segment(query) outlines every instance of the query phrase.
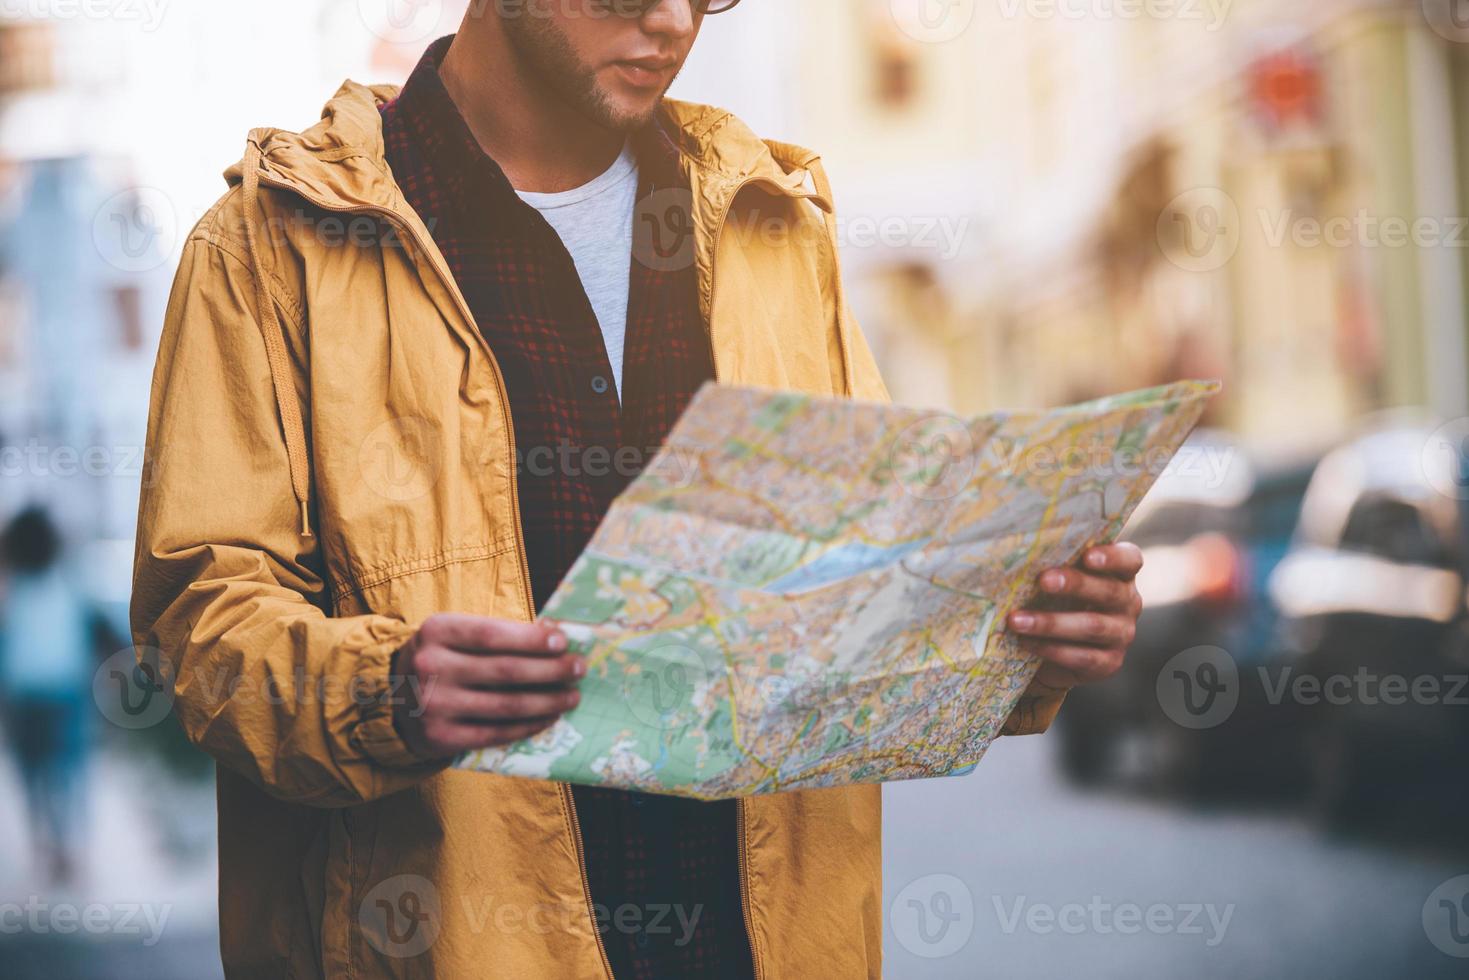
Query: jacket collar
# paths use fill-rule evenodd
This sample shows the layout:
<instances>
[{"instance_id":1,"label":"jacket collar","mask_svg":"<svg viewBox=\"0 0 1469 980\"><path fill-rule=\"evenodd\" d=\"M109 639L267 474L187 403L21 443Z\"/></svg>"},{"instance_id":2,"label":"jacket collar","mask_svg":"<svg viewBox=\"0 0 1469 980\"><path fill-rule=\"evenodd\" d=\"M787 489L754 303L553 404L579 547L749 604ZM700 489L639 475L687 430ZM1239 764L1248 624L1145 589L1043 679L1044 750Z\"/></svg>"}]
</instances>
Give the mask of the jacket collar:
<instances>
[{"instance_id":1,"label":"jacket collar","mask_svg":"<svg viewBox=\"0 0 1469 980\"><path fill-rule=\"evenodd\" d=\"M384 209L401 213L407 206L387 166L379 107L399 97L400 87L388 85L367 86L348 80L325 106L319 123L298 133L270 127L251 130L247 142L258 149L262 176L269 184L297 191L309 201L331 210ZM662 128L679 152L679 163L698 203L718 212L726 210L739 188L751 182L785 196L810 199L825 211L832 207L826 196L809 187L808 172L817 159L815 153L793 145L761 140L743 123L723 109L666 99L661 109ZM243 180L244 159L224 172L231 185Z\"/></svg>"},{"instance_id":2,"label":"jacket collar","mask_svg":"<svg viewBox=\"0 0 1469 980\"><path fill-rule=\"evenodd\" d=\"M229 185L243 184L249 210L259 210L256 198L262 186L295 193L314 206L337 212L378 212L396 219L418 239L447 279L447 267L432 245L430 231L405 199L386 162L380 107L400 96L399 86L366 86L348 80L324 108L319 123L299 133L267 127L250 131L244 158L224 173ZM661 108L661 129L675 147L692 218L700 309L714 334L715 259L722 230L742 189L753 186L771 195L811 202L823 212L831 249L835 247L835 223L827 178L816 153L790 144L762 140L726 110L666 99ZM252 246L251 262L260 260Z\"/></svg>"}]
</instances>

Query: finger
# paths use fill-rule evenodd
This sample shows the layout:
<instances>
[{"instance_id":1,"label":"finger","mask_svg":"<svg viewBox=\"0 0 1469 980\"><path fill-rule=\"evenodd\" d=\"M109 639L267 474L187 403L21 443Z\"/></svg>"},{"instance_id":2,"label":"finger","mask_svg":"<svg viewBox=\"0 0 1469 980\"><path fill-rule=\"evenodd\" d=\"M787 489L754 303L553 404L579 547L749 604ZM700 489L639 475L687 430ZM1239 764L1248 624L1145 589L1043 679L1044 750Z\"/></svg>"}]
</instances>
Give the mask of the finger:
<instances>
[{"instance_id":1,"label":"finger","mask_svg":"<svg viewBox=\"0 0 1469 980\"><path fill-rule=\"evenodd\" d=\"M1017 633L1027 637L1058 642L1124 648L1131 644L1135 633L1134 621L1128 617L1109 615L1091 611L1073 612L1039 612L1021 611L1011 614L1009 621L1011 628Z\"/></svg>"},{"instance_id":2,"label":"finger","mask_svg":"<svg viewBox=\"0 0 1469 980\"><path fill-rule=\"evenodd\" d=\"M1042 592L1048 596L1072 600L1090 608L1106 611L1131 611L1134 598L1134 588L1130 579L1126 581L1096 573L1073 569L1058 569L1049 569L1040 576L1038 584Z\"/></svg>"},{"instance_id":3,"label":"finger","mask_svg":"<svg viewBox=\"0 0 1469 980\"><path fill-rule=\"evenodd\" d=\"M424 639L462 652L479 654L514 653L536 655L558 655L566 651L566 637L554 627L538 623L519 622L460 614L441 614L426 620L421 630Z\"/></svg>"},{"instance_id":4,"label":"finger","mask_svg":"<svg viewBox=\"0 0 1469 980\"><path fill-rule=\"evenodd\" d=\"M1092 548L1084 555L1082 563L1085 568L1095 573L1102 574L1127 581L1134 579L1142 569L1144 562L1142 550L1130 542Z\"/></svg>"},{"instance_id":5,"label":"finger","mask_svg":"<svg viewBox=\"0 0 1469 980\"><path fill-rule=\"evenodd\" d=\"M461 688L444 694L439 703L442 711L457 722L472 724L503 724L518 723L549 716L559 716L575 708L580 701L580 692L572 690L503 692L499 691L481 691Z\"/></svg>"},{"instance_id":6,"label":"finger","mask_svg":"<svg viewBox=\"0 0 1469 980\"><path fill-rule=\"evenodd\" d=\"M546 657L458 655L448 670L448 675L457 683L465 687L488 689L564 686L575 684L585 677L587 670L585 658L571 654L555 658Z\"/></svg>"},{"instance_id":7,"label":"finger","mask_svg":"<svg viewBox=\"0 0 1469 980\"><path fill-rule=\"evenodd\" d=\"M452 755L487 748L507 745L536 735L552 727L559 718L547 717L517 723L496 725L458 724L450 727L440 742L447 755Z\"/></svg>"},{"instance_id":8,"label":"finger","mask_svg":"<svg viewBox=\"0 0 1469 980\"><path fill-rule=\"evenodd\" d=\"M1074 683L1095 683L1106 680L1116 674L1122 667L1125 653L1119 649L1103 649L1050 642L1026 643L1026 649L1049 664L1068 672L1076 679Z\"/></svg>"}]
</instances>

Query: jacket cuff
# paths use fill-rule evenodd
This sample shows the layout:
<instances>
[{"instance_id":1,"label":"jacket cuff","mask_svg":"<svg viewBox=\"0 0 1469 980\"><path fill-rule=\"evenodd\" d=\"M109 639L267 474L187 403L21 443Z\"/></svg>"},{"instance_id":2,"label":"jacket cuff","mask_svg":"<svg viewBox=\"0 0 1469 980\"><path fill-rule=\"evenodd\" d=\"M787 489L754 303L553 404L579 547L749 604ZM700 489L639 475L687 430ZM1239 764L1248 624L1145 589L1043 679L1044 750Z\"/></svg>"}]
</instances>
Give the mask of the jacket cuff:
<instances>
[{"instance_id":1,"label":"jacket cuff","mask_svg":"<svg viewBox=\"0 0 1469 980\"><path fill-rule=\"evenodd\" d=\"M1054 721L1068 692L1064 689L1055 688L1033 681L1006 721L1001 733L1005 736L1015 736L1041 734L1047 731Z\"/></svg>"},{"instance_id":2,"label":"jacket cuff","mask_svg":"<svg viewBox=\"0 0 1469 980\"><path fill-rule=\"evenodd\" d=\"M403 679L392 676L394 655L414 636L415 630L405 625L401 634L369 646L359 654L355 693L359 714L354 738L363 753L374 762L386 768L401 770L423 769L427 772L443 768L449 760L425 760L414 754L399 734L394 723L395 705L408 693Z\"/></svg>"}]
</instances>

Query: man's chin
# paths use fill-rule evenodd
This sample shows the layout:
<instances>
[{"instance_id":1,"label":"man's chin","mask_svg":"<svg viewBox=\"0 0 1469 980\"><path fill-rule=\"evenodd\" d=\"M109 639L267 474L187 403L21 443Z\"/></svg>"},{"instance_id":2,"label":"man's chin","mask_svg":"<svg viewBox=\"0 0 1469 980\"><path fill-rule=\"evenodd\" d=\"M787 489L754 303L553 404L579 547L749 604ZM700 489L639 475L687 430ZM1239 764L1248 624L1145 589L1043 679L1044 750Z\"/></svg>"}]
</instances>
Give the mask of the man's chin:
<instances>
[{"instance_id":1,"label":"man's chin","mask_svg":"<svg viewBox=\"0 0 1469 980\"><path fill-rule=\"evenodd\" d=\"M661 92L657 97L625 100L605 99L600 102L597 122L606 128L619 132L630 133L646 127L657 115L663 100Z\"/></svg>"}]
</instances>

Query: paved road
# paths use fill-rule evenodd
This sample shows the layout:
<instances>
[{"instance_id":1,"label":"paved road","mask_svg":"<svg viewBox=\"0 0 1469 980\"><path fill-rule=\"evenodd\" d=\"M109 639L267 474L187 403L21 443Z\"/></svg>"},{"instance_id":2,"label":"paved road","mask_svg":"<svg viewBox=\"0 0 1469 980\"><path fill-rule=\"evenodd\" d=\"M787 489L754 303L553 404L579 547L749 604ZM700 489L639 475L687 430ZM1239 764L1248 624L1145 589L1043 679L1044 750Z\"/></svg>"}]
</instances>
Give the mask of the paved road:
<instances>
[{"instance_id":1,"label":"paved road","mask_svg":"<svg viewBox=\"0 0 1469 980\"><path fill-rule=\"evenodd\" d=\"M69 887L57 888L44 883L31 858L20 801L17 776L4 753L0 751L0 978L22 980L213 980L222 977L218 956L213 792L211 783L179 784L148 763L107 751L93 756L89 769L82 878Z\"/></svg>"},{"instance_id":2,"label":"paved road","mask_svg":"<svg viewBox=\"0 0 1469 980\"><path fill-rule=\"evenodd\" d=\"M1424 850L1420 853L1325 839L1300 820L1283 814L1210 814L1116 795L1076 793L1058 780L1045 738L1001 740L972 777L890 787L886 795L887 976L893 980L1071 978L1145 980L1329 977L1343 979L1469 977L1469 959L1453 958L1430 941L1469 958L1469 918L1451 923L1440 899L1458 903L1469 893L1469 878L1433 895L1443 884L1469 872L1469 856ZM1425 927L1424 907L1432 895L1432 915Z\"/></svg>"},{"instance_id":3,"label":"paved road","mask_svg":"<svg viewBox=\"0 0 1469 980\"><path fill-rule=\"evenodd\" d=\"M1426 849L1416 852L1326 841L1300 820L1282 814L1212 815L1115 794L1076 794L1058 780L1045 739L1003 740L970 778L891 786L886 793L887 976L892 980L1072 978L1146 980L1328 976L1337 980L1469 977L1469 959L1453 959L1434 946L1422 921L1425 903L1438 886L1469 872L1469 858ZM212 920L212 854L207 850L182 863L161 853L147 813L138 811L140 778L121 767L101 767L94 846L100 850L88 900L168 905L171 917L157 944L123 936L3 935L0 976L52 980L207 980L220 976ZM31 890L22 881L17 814L0 805L0 899L11 901ZM1445 912L1434 902L1433 934L1446 949L1469 955L1469 935L1457 946ZM184 806L209 828L211 806L194 797ZM1457 901L1469 890L1467 880L1447 896Z\"/></svg>"}]
</instances>

